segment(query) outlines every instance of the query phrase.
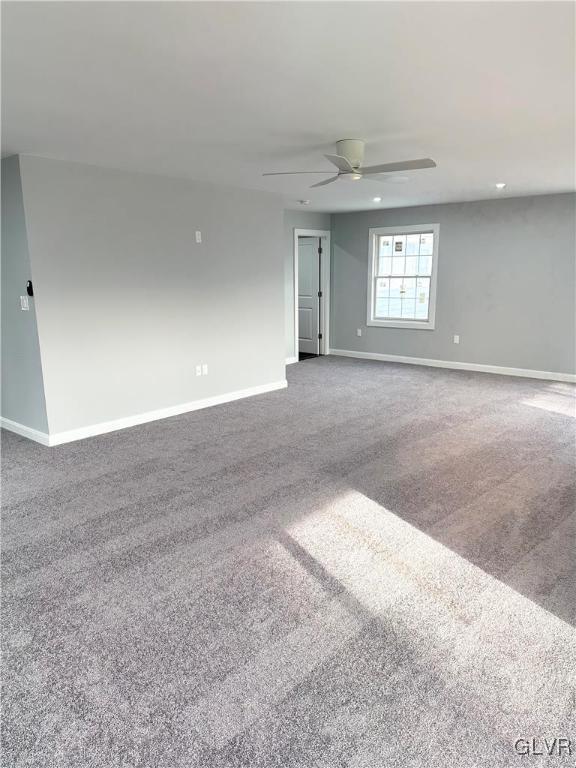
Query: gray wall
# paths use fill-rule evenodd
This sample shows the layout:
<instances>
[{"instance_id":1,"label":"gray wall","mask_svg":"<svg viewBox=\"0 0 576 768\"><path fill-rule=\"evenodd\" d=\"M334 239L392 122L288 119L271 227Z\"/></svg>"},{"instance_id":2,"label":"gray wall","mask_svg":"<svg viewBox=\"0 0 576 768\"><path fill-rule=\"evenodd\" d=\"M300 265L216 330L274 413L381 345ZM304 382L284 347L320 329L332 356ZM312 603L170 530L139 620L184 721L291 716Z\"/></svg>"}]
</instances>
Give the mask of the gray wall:
<instances>
[{"instance_id":1,"label":"gray wall","mask_svg":"<svg viewBox=\"0 0 576 768\"><path fill-rule=\"evenodd\" d=\"M283 242L284 264L284 313L285 320L286 358L296 357L296 347L294 335L294 229L310 229L331 230L331 215L324 213L284 210L284 233Z\"/></svg>"},{"instance_id":2,"label":"gray wall","mask_svg":"<svg viewBox=\"0 0 576 768\"><path fill-rule=\"evenodd\" d=\"M564 194L334 215L332 219L332 285L331 348L568 373L575 373L575 194ZM368 231L370 227L426 223L440 223L436 324L435 331L366 327L368 249ZM460 345L453 345L453 334L460 334ZM356 335L356 328L362 328L362 338Z\"/></svg>"},{"instance_id":3,"label":"gray wall","mask_svg":"<svg viewBox=\"0 0 576 768\"><path fill-rule=\"evenodd\" d=\"M19 296L26 294L26 282L32 277L31 273L20 177L19 158L14 156L2 160L2 270L2 416L6 418L42 432L48 431L34 297L29 299L30 311L21 311Z\"/></svg>"},{"instance_id":4,"label":"gray wall","mask_svg":"<svg viewBox=\"0 0 576 768\"><path fill-rule=\"evenodd\" d=\"M32 272L35 284L39 335L50 431L57 433L285 379L283 291L282 212L280 198L262 193L24 156L21 160L22 182ZM208 363L209 376L195 377L195 365ZM195 244L196 229L202 230L203 244Z\"/></svg>"}]
</instances>

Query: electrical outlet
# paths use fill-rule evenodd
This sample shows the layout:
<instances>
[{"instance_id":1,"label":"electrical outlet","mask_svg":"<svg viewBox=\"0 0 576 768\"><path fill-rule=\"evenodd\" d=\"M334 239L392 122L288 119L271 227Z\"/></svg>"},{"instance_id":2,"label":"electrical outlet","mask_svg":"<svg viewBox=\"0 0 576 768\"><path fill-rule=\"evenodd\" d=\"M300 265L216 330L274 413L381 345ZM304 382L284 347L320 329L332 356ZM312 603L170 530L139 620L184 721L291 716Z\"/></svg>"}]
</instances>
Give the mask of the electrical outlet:
<instances>
[{"instance_id":1,"label":"electrical outlet","mask_svg":"<svg viewBox=\"0 0 576 768\"><path fill-rule=\"evenodd\" d=\"M360 328L358 328L356 332L356 335L359 337L363 336L362 335L362 329Z\"/></svg>"},{"instance_id":2,"label":"electrical outlet","mask_svg":"<svg viewBox=\"0 0 576 768\"><path fill-rule=\"evenodd\" d=\"M27 295L23 296L20 296L20 307L22 311L28 311L29 309L29 299Z\"/></svg>"},{"instance_id":3,"label":"electrical outlet","mask_svg":"<svg viewBox=\"0 0 576 768\"><path fill-rule=\"evenodd\" d=\"M202 365L196 365L195 369L196 375L197 376L201 376L202 374Z\"/></svg>"},{"instance_id":4,"label":"electrical outlet","mask_svg":"<svg viewBox=\"0 0 576 768\"><path fill-rule=\"evenodd\" d=\"M454 335L453 338L453 343L455 344L459 344L460 342L460 336L458 335Z\"/></svg>"},{"instance_id":5,"label":"electrical outlet","mask_svg":"<svg viewBox=\"0 0 576 768\"><path fill-rule=\"evenodd\" d=\"M202 375L208 375L208 364L202 364Z\"/></svg>"}]
</instances>

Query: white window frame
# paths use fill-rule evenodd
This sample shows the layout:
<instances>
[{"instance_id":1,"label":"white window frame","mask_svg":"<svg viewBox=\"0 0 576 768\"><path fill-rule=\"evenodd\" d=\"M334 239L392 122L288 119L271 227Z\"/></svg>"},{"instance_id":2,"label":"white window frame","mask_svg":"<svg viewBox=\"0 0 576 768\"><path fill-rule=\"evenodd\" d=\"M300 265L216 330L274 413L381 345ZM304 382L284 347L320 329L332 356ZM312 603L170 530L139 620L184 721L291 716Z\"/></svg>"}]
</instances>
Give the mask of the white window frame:
<instances>
[{"instance_id":1,"label":"white window frame","mask_svg":"<svg viewBox=\"0 0 576 768\"><path fill-rule=\"evenodd\" d=\"M428 330L435 330L436 293L438 265L439 232L440 226L437 222L433 224L409 225L401 225L393 227L375 228L369 229L369 258L367 304L367 326ZM434 242L432 258L432 272L430 278L430 288L428 320L400 319L374 319L375 297L375 285L376 269L378 261L378 238L383 235L401 235L430 233L434 234Z\"/></svg>"}]
</instances>

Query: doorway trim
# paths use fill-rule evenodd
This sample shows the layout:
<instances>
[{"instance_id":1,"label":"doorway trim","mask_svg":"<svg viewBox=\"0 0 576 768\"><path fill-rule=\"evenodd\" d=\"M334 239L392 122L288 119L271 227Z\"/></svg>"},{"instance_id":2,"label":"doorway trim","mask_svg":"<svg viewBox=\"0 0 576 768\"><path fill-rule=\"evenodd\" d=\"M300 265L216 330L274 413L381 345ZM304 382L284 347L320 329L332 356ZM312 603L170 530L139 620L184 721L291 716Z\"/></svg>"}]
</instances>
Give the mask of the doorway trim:
<instances>
[{"instance_id":1,"label":"doorway trim","mask_svg":"<svg viewBox=\"0 0 576 768\"><path fill-rule=\"evenodd\" d=\"M294 228L293 280L294 324L294 351L295 355L294 362L298 362L299 352L298 343L299 333L298 310L298 237L325 237L325 244L322 249L320 289L322 293L321 310L321 318L322 338L319 345L320 356L330 354L329 335L330 305L330 277L331 247L330 230L303 229Z\"/></svg>"}]
</instances>

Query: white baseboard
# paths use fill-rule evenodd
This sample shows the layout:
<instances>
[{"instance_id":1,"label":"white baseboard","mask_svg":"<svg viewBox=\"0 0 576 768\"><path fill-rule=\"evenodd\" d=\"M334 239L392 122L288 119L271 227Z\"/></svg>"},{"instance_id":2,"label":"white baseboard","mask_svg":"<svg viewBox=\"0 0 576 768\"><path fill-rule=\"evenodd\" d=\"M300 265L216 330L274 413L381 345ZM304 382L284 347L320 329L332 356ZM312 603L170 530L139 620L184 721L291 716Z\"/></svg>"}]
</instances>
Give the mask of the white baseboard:
<instances>
[{"instance_id":1,"label":"white baseboard","mask_svg":"<svg viewBox=\"0 0 576 768\"><path fill-rule=\"evenodd\" d=\"M17 423L3 417L0 421L2 427L8 430L48 446L53 446L119 430L146 423L186 413L285 388L287 387L286 379L272 383L261 385L241 390L144 413L58 433L46 434Z\"/></svg>"},{"instance_id":2,"label":"white baseboard","mask_svg":"<svg viewBox=\"0 0 576 768\"><path fill-rule=\"evenodd\" d=\"M49 434L40 431L3 417L0 417L0 426L7 430L42 444L46 446L50 446L50 438Z\"/></svg>"},{"instance_id":3,"label":"white baseboard","mask_svg":"<svg viewBox=\"0 0 576 768\"><path fill-rule=\"evenodd\" d=\"M445 368L459 370L465 370L512 376L576 383L576 374L572 374L537 370L524 369L455 361L447 361L379 353L346 350L332 349L331 355L364 359Z\"/></svg>"}]
</instances>

